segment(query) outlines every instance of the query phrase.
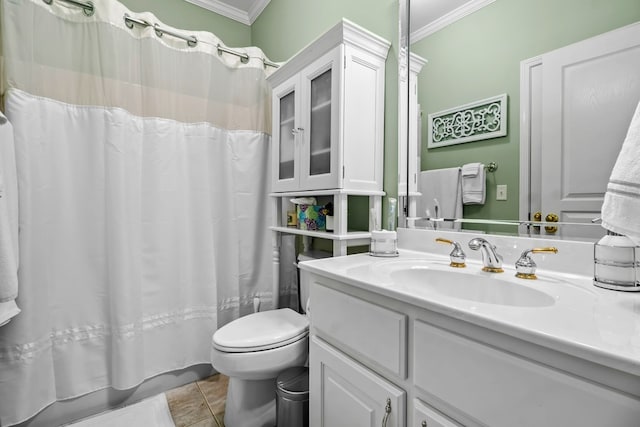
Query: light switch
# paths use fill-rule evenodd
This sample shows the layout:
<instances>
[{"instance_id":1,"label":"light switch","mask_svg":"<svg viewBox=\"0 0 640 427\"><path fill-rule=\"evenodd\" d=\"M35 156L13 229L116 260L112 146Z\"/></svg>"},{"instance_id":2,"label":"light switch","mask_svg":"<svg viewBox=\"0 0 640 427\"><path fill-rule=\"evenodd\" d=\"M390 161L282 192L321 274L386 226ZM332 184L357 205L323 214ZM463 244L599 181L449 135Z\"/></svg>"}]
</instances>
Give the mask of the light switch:
<instances>
[{"instance_id":1,"label":"light switch","mask_svg":"<svg viewBox=\"0 0 640 427\"><path fill-rule=\"evenodd\" d=\"M496 200L502 201L506 201L507 199L507 185L497 185L496 190Z\"/></svg>"}]
</instances>

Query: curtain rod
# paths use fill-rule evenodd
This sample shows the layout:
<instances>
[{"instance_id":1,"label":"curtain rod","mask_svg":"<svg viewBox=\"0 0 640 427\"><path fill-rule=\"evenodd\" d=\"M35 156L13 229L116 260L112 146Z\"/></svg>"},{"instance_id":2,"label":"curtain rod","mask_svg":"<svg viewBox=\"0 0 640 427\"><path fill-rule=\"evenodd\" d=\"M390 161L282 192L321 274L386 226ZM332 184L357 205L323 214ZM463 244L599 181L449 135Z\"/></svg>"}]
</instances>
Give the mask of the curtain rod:
<instances>
[{"instance_id":1,"label":"curtain rod","mask_svg":"<svg viewBox=\"0 0 640 427\"><path fill-rule=\"evenodd\" d=\"M157 24L152 24L144 20L134 18L125 13L124 18L125 24L128 28L132 29L135 23L136 24L147 27L152 26L154 29L157 36L161 37L165 34L184 40L185 40L190 47L195 47L199 40L194 36L188 36L177 33L167 29L162 28ZM245 63L250 59L249 55L223 46L219 44L216 47L218 51L218 54L227 53L240 57L242 62ZM275 68L279 68L279 65L270 61L265 58L260 58L265 66L270 66ZM65 1L76 1L74 0L62 0Z\"/></svg>"},{"instance_id":2,"label":"curtain rod","mask_svg":"<svg viewBox=\"0 0 640 427\"><path fill-rule=\"evenodd\" d=\"M125 13L124 18L125 25L131 30L136 24L146 27L152 26L154 29L157 36L161 37L166 34L186 41L189 47L195 47L199 40L194 36L187 36L161 27L157 24L151 24L150 22L143 20L134 18ZM81 8L86 16L92 16L95 12L93 1L65 0L60 0ZM225 53L231 54L240 57L242 62L245 63L250 59L247 54L222 46L219 43L217 46L218 54ZM264 58L261 59L265 67L268 66L278 68L279 65ZM47 4L52 4L54 0L42 0Z\"/></svg>"},{"instance_id":3,"label":"curtain rod","mask_svg":"<svg viewBox=\"0 0 640 427\"><path fill-rule=\"evenodd\" d=\"M84 1L72 0L60 0L71 4L78 7L82 8L85 15L88 16L92 16L94 13L94 6L93 2L89 1L83 2ZM54 0L42 0L47 4L52 4Z\"/></svg>"}]
</instances>

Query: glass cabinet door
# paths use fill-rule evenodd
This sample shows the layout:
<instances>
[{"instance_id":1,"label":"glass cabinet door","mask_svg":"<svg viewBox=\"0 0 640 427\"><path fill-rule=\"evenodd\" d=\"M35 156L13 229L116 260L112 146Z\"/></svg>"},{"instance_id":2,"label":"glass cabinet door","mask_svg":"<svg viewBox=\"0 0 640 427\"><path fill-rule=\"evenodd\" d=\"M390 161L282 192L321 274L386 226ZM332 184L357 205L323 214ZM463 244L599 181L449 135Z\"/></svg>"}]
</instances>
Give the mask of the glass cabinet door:
<instances>
[{"instance_id":1,"label":"glass cabinet door","mask_svg":"<svg viewBox=\"0 0 640 427\"><path fill-rule=\"evenodd\" d=\"M300 158L300 144L303 132L300 119L301 93L299 86L299 76L294 76L281 84L273 91L272 108L274 120L273 124L271 157L272 175L272 191L278 192L299 190Z\"/></svg>"},{"instance_id":2,"label":"glass cabinet door","mask_svg":"<svg viewBox=\"0 0 640 427\"><path fill-rule=\"evenodd\" d=\"M280 99L279 135L278 176L279 180L294 179L295 151L295 141L296 137L295 120L295 90Z\"/></svg>"},{"instance_id":3,"label":"glass cabinet door","mask_svg":"<svg viewBox=\"0 0 640 427\"><path fill-rule=\"evenodd\" d=\"M343 58L342 45L330 51L312 63L302 71L301 85L300 89L303 93L301 105L301 127L305 129L302 133L300 141L300 181L301 189L308 190L339 188L340 181L338 159L339 142L340 106L341 70Z\"/></svg>"},{"instance_id":4,"label":"glass cabinet door","mask_svg":"<svg viewBox=\"0 0 640 427\"><path fill-rule=\"evenodd\" d=\"M332 86L332 69L330 69L311 80L310 113L310 139L309 162L309 175L327 174L331 173L331 136Z\"/></svg>"}]
</instances>

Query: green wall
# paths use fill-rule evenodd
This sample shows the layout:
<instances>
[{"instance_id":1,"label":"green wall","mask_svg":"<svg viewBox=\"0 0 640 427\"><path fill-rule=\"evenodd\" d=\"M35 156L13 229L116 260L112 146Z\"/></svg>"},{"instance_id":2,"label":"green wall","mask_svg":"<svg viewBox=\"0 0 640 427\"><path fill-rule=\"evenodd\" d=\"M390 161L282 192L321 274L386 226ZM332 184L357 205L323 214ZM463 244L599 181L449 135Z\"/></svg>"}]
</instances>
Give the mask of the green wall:
<instances>
[{"instance_id":1,"label":"green wall","mask_svg":"<svg viewBox=\"0 0 640 427\"><path fill-rule=\"evenodd\" d=\"M242 47L251 45L251 27L202 8L182 0L118 0L134 12L150 11L163 22L171 26L182 29L208 31L213 33L218 37L228 46Z\"/></svg>"},{"instance_id":2,"label":"green wall","mask_svg":"<svg viewBox=\"0 0 640 427\"><path fill-rule=\"evenodd\" d=\"M429 60L419 76L419 100L422 111L422 170L459 166L469 162L497 162L500 168L494 173L487 173L487 203L483 206L465 206L464 216L470 218L518 219L519 191L519 67L521 61L552 50L640 20L640 0L497 0L492 4L411 45L412 51ZM496 95L508 93L508 134L506 137L426 150L428 114ZM508 201L495 201L495 184L508 184Z\"/></svg>"}]
</instances>

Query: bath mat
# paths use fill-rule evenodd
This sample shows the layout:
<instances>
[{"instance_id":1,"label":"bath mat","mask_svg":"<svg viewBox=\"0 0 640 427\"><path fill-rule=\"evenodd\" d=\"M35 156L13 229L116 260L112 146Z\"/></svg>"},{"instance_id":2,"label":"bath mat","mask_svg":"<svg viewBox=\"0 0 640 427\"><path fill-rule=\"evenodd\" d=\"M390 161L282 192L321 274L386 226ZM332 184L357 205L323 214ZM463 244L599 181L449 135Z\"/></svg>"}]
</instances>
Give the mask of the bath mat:
<instances>
[{"instance_id":1,"label":"bath mat","mask_svg":"<svg viewBox=\"0 0 640 427\"><path fill-rule=\"evenodd\" d=\"M119 409L103 413L68 425L67 427L113 427L136 426L175 427L173 420L170 413L166 398L164 394L159 395Z\"/></svg>"}]
</instances>

